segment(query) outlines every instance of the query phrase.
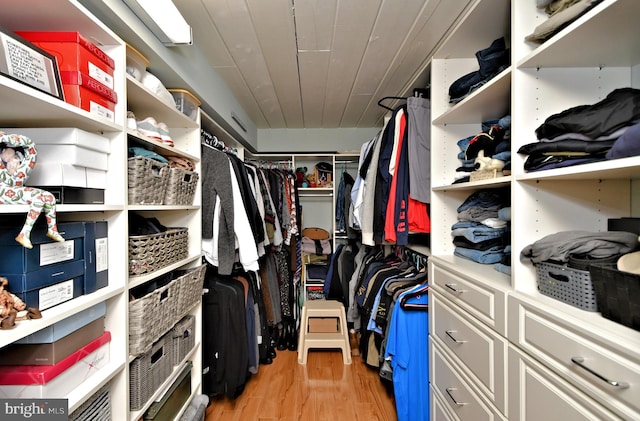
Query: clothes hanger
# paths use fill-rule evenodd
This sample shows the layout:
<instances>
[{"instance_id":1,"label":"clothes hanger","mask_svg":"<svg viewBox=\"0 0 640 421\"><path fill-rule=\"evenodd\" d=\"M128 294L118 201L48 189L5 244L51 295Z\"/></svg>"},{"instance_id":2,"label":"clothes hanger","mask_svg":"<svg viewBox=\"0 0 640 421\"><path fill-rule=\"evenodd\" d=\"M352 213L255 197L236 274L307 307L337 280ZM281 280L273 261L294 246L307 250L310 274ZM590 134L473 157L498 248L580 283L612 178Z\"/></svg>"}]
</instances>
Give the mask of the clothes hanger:
<instances>
[{"instance_id":1,"label":"clothes hanger","mask_svg":"<svg viewBox=\"0 0 640 421\"><path fill-rule=\"evenodd\" d=\"M377 102L377 105L381 107L391 111L395 111L395 109L381 103L384 101L389 99L402 100L406 100L406 97L390 96L386 96L382 98Z\"/></svg>"},{"instance_id":2,"label":"clothes hanger","mask_svg":"<svg viewBox=\"0 0 640 421\"><path fill-rule=\"evenodd\" d=\"M429 285L425 283L422 286L415 289L402 295L400 300L400 304L403 309L408 310L428 311L429 307L428 303L409 303L408 300L414 297L421 297L428 294Z\"/></svg>"}]
</instances>

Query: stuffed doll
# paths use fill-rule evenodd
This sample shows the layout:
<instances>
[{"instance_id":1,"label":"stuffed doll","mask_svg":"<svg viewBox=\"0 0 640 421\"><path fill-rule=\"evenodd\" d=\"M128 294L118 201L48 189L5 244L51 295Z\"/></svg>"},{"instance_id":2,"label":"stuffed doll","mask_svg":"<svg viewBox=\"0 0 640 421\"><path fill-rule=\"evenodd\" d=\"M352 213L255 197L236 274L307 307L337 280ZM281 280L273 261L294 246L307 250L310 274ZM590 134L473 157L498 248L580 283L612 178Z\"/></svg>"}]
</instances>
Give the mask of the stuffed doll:
<instances>
[{"instance_id":1,"label":"stuffed doll","mask_svg":"<svg viewBox=\"0 0 640 421\"><path fill-rule=\"evenodd\" d=\"M25 186L24 184L35 165L37 153L35 145L31 139L25 136L16 134L6 134L0 131L0 204L26 204L30 206L24 225L15 240L27 249L33 248L30 238L32 228L40 213L44 212L47 224L47 236L55 241L61 242L65 241L57 229L56 218L55 197L50 193L41 189Z\"/></svg>"},{"instance_id":2,"label":"stuffed doll","mask_svg":"<svg viewBox=\"0 0 640 421\"><path fill-rule=\"evenodd\" d=\"M41 313L38 309L31 307L27 308L25 303L18 297L7 290L8 281L5 277L0 277L0 329L7 329L15 326L15 321L29 319L38 319L42 317Z\"/></svg>"}]
</instances>

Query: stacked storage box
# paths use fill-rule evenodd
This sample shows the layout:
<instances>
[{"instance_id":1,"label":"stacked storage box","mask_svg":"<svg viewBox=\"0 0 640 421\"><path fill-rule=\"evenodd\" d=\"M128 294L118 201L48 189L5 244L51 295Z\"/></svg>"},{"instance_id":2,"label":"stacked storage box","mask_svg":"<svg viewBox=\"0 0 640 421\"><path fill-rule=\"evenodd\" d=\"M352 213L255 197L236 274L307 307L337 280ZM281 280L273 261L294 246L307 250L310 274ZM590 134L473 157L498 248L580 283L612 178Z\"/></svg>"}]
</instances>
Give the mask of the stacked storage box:
<instances>
[{"instance_id":1,"label":"stacked storage box","mask_svg":"<svg viewBox=\"0 0 640 421\"><path fill-rule=\"evenodd\" d=\"M3 397L22 398L62 398L102 367L108 363L110 334L104 330L104 320L107 306L102 302L58 322L20 340L0 350L0 387Z\"/></svg>"},{"instance_id":2,"label":"stacked storage box","mask_svg":"<svg viewBox=\"0 0 640 421\"><path fill-rule=\"evenodd\" d=\"M106 331L100 336L54 365L48 365L0 366L0 389L4 397L17 398L64 398L74 389L80 385L109 362L109 345L111 338L110 332Z\"/></svg>"},{"instance_id":3,"label":"stacked storage box","mask_svg":"<svg viewBox=\"0 0 640 421\"><path fill-rule=\"evenodd\" d=\"M0 261L0 274L9 280L9 290L25 302L27 306L45 310L79 296L93 292L108 285L107 254L107 222L70 222L58 223L58 231L65 238L65 242L56 242L46 237L46 226L40 220L36 223L31 234L32 249L26 249L14 240L22 225L16 219L13 224L3 227L0 231L0 253L3 257Z\"/></svg>"},{"instance_id":4,"label":"stacked storage box","mask_svg":"<svg viewBox=\"0 0 640 421\"><path fill-rule=\"evenodd\" d=\"M27 179L26 185L42 188L55 195L57 203L104 204L104 191L107 185L108 160L111 148L109 139L98 134L75 128L2 128L0 131L24 135L34 141L38 152L36 165Z\"/></svg>"},{"instance_id":5,"label":"stacked storage box","mask_svg":"<svg viewBox=\"0 0 640 421\"><path fill-rule=\"evenodd\" d=\"M65 101L93 114L103 117L111 121L115 120L115 106L117 102L117 95L114 89L114 74L115 64L114 60L98 47L78 32L43 32L21 31L16 33L56 57L63 86Z\"/></svg>"}]
</instances>

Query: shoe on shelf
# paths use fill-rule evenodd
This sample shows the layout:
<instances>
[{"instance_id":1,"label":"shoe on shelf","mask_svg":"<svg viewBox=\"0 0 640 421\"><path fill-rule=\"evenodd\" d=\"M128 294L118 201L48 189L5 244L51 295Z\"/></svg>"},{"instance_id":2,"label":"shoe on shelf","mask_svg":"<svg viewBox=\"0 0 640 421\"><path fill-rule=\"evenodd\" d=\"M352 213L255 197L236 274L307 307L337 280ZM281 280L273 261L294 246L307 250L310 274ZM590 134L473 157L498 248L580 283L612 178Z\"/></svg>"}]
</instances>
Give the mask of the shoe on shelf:
<instances>
[{"instance_id":1,"label":"shoe on shelf","mask_svg":"<svg viewBox=\"0 0 640 421\"><path fill-rule=\"evenodd\" d=\"M162 122L158 122L158 132L160 136L163 143L173 147L174 143L171 137L170 138L169 130L166 124Z\"/></svg>"},{"instance_id":2,"label":"shoe on shelf","mask_svg":"<svg viewBox=\"0 0 640 421\"><path fill-rule=\"evenodd\" d=\"M131 111L127 111L127 128L134 131L137 130L137 124L135 114Z\"/></svg>"},{"instance_id":3,"label":"shoe on shelf","mask_svg":"<svg viewBox=\"0 0 640 421\"><path fill-rule=\"evenodd\" d=\"M148 117L142 120L136 121L137 129L142 135L156 139L161 141L162 139L159 133L158 128L158 124L153 117Z\"/></svg>"}]
</instances>

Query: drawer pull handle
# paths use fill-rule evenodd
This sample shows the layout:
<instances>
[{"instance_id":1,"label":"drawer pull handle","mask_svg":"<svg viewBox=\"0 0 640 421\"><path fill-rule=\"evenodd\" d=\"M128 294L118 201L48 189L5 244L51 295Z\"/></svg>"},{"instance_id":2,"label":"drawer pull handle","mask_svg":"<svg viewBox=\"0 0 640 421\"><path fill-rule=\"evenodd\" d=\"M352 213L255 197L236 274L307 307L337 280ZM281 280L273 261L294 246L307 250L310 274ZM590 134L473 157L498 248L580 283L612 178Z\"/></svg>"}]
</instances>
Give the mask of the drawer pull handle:
<instances>
[{"instance_id":1,"label":"drawer pull handle","mask_svg":"<svg viewBox=\"0 0 640 421\"><path fill-rule=\"evenodd\" d=\"M457 284L445 284L446 287L455 293L456 293L460 294L464 292L464 290L458 290L453 286Z\"/></svg>"},{"instance_id":2,"label":"drawer pull handle","mask_svg":"<svg viewBox=\"0 0 640 421\"><path fill-rule=\"evenodd\" d=\"M584 357L572 357L571 360L572 362L593 375L600 379L604 381L611 386L622 388L628 388L629 384L625 382L621 382L613 380L610 380L591 369L584 364Z\"/></svg>"},{"instance_id":3,"label":"drawer pull handle","mask_svg":"<svg viewBox=\"0 0 640 421\"><path fill-rule=\"evenodd\" d=\"M445 332L450 339L459 344L466 343L467 341L457 339L451 334L458 332L454 330L447 330Z\"/></svg>"},{"instance_id":4,"label":"drawer pull handle","mask_svg":"<svg viewBox=\"0 0 640 421\"><path fill-rule=\"evenodd\" d=\"M452 394L451 391L457 390L457 388L446 388L445 390L452 401L455 404L459 406L467 405L469 403L464 402L460 402L455 399Z\"/></svg>"}]
</instances>

